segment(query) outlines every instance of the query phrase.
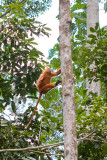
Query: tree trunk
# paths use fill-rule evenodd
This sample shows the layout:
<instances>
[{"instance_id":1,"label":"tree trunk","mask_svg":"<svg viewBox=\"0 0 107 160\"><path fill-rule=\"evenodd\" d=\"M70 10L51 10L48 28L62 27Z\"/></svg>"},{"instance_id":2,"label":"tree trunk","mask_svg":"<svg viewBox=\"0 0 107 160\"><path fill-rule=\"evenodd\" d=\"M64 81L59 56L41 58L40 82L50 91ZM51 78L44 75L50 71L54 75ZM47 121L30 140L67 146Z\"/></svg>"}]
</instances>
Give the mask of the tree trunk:
<instances>
[{"instance_id":1,"label":"tree trunk","mask_svg":"<svg viewBox=\"0 0 107 160\"><path fill-rule=\"evenodd\" d=\"M92 34L90 30L90 27L93 27L93 29L98 21L99 24L99 1L97 0L87 0L87 40L89 40L89 39L88 35L91 34ZM92 81L90 85L87 78L86 82L86 86L88 90L88 92L92 91L93 93L97 93L99 97L100 93L100 81L96 82ZM95 65L94 63L90 65L90 69L93 69L91 70L95 69ZM94 77L93 78L94 80Z\"/></svg>"},{"instance_id":2,"label":"tree trunk","mask_svg":"<svg viewBox=\"0 0 107 160\"><path fill-rule=\"evenodd\" d=\"M65 160L77 160L77 144L76 127L76 121L75 106L74 87L74 80L72 63L71 52L71 32L70 27L71 23L70 12L70 0L59 0L59 42L60 60L61 64L61 68L62 86L62 91L63 109L63 117L64 135L64 154Z\"/></svg>"}]
</instances>

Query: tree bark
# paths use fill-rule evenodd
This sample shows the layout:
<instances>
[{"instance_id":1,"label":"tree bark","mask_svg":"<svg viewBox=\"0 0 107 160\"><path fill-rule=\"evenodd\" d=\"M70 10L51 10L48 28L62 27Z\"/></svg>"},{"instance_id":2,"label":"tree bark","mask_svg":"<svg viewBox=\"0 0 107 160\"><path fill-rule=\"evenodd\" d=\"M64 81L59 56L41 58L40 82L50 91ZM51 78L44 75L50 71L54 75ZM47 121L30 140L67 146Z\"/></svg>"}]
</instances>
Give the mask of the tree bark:
<instances>
[{"instance_id":1,"label":"tree bark","mask_svg":"<svg viewBox=\"0 0 107 160\"><path fill-rule=\"evenodd\" d=\"M64 159L67 160L77 160L77 144L76 127L76 121L75 106L74 87L74 80L72 63L71 50L71 32L70 27L71 23L70 10L70 0L59 0L59 42L60 60L61 64L61 68L62 86L62 91L63 109L63 117L64 135Z\"/></svg>"},{"instance_id":2,"label":"tree bark","mask_svg":"<svg viewBox=\"0 0 107 160\"><path fill-rule=\"evenodd\" d=\"M93 27L93 29L98 21L99 24L99 1L97 0L87 0L87 39L87 40L91 39L88 37L89 34L92 34L90 30L90 27ZM87 78L86 82L86 86L88 90L88 94L91 90L93 93L97 93L99 97L100 93L100 81L96 82L92 81L90 85L88 80ZM95 69L95 65L94 63L90 65L90 69L93 69L91 70ZM93 34L96 35L96 33ZM95 78L94 76L93 79Z\"/></svg>"}]
</instances>

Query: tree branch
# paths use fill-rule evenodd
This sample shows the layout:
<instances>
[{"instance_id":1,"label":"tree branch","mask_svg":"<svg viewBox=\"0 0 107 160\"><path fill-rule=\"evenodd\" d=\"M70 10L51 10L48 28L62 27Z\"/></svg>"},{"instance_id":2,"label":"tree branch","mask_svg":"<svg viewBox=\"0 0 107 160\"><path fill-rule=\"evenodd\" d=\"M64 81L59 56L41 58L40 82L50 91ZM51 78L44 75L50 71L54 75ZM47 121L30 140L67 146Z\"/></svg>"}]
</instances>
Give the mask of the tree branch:
<instances>
[{"instance_id":1,"label":"tree branch","mask_svg":"<svg viewBox=\"0 0 107 160\"><path fill-rule=\"evenodd\" d=\"M39 133L38 142L40 145L40 140L41 132L42 122L42 118L41 120Z\"/></svg>"},{"instance_id":2,"label":"tree branch","mask_svg":"<svg viewBox=\"0 0 107 160\"><path fill-rule=\"evenodd\" d=\"M35 151L32 153L36 152L37 153L49 155L53 155L60 156L64 156L61 154L53 154L46 152L48 153L45 152Z\"/></svg>"},{"instance_id":3,"label":"tree branch","mask_svg":"<svg viewBox=\"0 0 107 160\"><path fill-rule=\"evenodd\" d=\"M87 138L93 133L95 132L92 132L90 133L84 137L77 140L79 141L77 142L85 140L97 142L102 143L107 143L107 142L102 140L102 141L90 138Z\"/></svg>"},{"instance_id":4,"label":"tree branch","mask_svg":"<svg viewBox=\"0 0 107 160\"><path fill-rule=\"evenodd\" d=\"M33 150L37 149L41 149L51 147L60 146L58 145L63 145L65 143L63 142L58 142L60 143L50 144L42 146L32 147L23 148L13 149L4 149L0 150L0 152L9 152L22 151Z\"/></svg>"},{"instance_id":5,"label":"tree branch","mask_svg":"<svg viewBox=\"0 0 107 160\"><path fill-rule=\"evenodd\" d=\"M107 143L106 141L102 141L89 138L85 138L87 139L81 139L78 141L83 141L81 140L85 141L84 140L97 142L100 143Z\"/></svg>"},{"instance_id":6,"label":"tree branch","mask_svg":"<svg viewBox=\"0 0 107 160\"><path fill-rule=\"evenodd\" d=\"M27 151L31 150L42 149L50 148L48 147L53 147L57 146L64 145L64 142L60 142L58 143L50 144L42 146L34 147L21 148L15 149L4 149L0 150L0 154L2 152L15 152L18 151L16 152L21 151L25 151L29 150ZM100 143L107 143L106 141L102 141L93 139L85 138L87 139L82 138L77 140L80 141L84 140L83 141L85 140L92 141ZM43 152L46 154L48 153ZM51 154L50 152L49 154Z\"/></svg>"}]
</instances>

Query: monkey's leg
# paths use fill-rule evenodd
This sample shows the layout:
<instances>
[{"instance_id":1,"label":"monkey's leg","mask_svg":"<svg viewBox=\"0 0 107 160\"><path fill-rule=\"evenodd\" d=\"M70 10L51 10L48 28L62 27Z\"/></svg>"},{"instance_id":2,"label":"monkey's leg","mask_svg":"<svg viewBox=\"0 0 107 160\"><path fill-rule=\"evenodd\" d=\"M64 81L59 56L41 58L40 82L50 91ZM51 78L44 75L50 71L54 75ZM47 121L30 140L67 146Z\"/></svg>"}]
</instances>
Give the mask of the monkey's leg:
<instances>
[{"instance_id":1,"label":"monkey's leg","mask_svg":"<svg viewBox=\"0 0 107 160\"><path fill-rule=\"evenodd\" d=\"M58 80L56 83L52 84L47 84L42 88L41 93L44 94L48 92L50 90L55 87L60 83L62 82Z\"/></svg>"},{"instance_id":2,"label":"monkey's leg","mask_svg":"<svg viewBox=\"0 0 107 160\"><path fill-rule=\"evenodd\" d=\"M42 88L41 93L43 94L47 93L47 92L56 86L56 84L47 84Z\"/></svg>"}]
</instances>

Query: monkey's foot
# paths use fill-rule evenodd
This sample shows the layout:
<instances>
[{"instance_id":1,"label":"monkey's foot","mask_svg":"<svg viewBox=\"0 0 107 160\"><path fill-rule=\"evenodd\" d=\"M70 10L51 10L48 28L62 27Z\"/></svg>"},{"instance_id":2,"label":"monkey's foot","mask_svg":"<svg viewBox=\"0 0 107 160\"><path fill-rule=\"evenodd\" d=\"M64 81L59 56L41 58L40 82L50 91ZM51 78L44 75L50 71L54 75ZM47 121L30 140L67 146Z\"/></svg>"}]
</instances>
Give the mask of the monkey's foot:
<instances>
[{"instance_id":1,"label":"monkey's foot","mask_svg":"<svg viewBox=\"0 0 107 160\"><path fill-rule=\"evenodd\" d=\"M56 86L61 83L63 82L59 80L56 82Z\"/></svg>"}]
</instances>

